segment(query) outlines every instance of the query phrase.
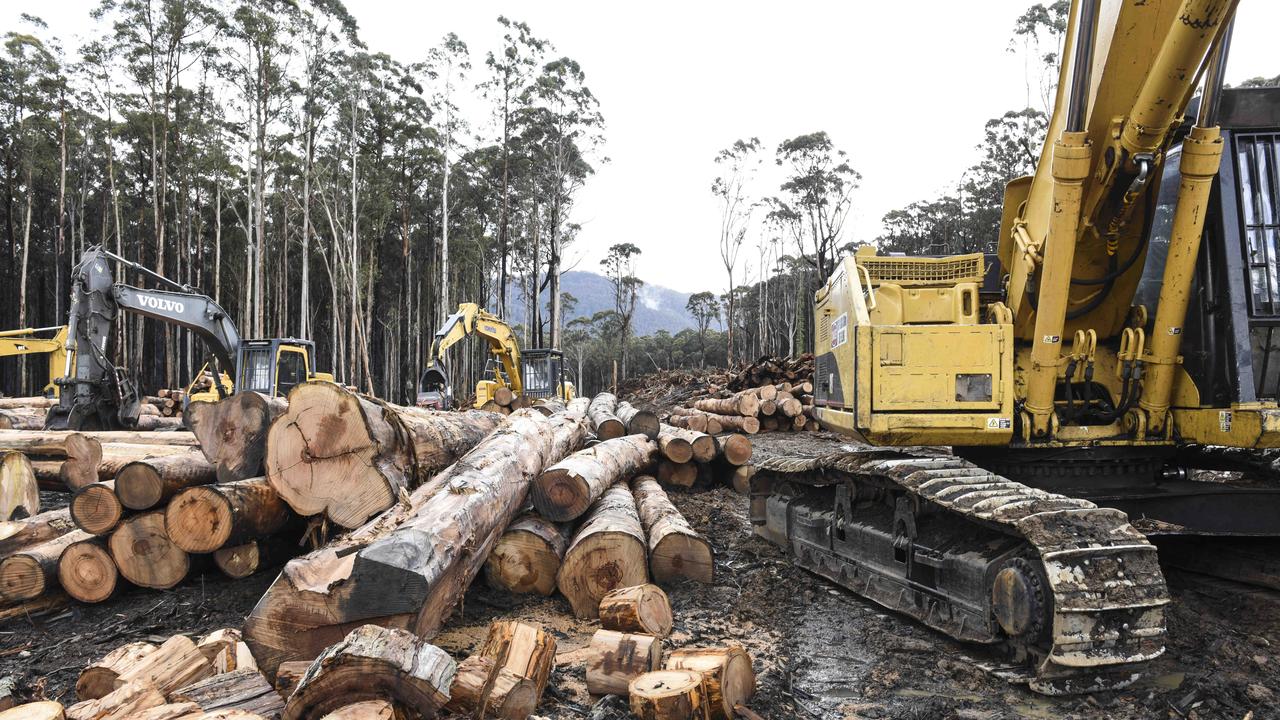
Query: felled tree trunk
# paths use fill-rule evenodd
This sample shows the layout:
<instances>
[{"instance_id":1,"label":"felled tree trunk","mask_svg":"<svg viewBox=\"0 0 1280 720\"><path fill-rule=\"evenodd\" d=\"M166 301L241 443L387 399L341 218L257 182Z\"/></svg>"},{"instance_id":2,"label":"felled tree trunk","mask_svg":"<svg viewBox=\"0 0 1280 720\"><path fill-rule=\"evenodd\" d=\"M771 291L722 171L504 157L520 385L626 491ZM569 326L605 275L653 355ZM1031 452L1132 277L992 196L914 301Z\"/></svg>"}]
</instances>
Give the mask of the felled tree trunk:
<instances>
[{"instance_id":1,"label":"felled tree trunk","mask_svg":"<svg viewBox=\"0 0 1280 720\"><path fill-rule=\"evenodd\" d=\"M485 563L485 573L488 584L498 590L520 594L534 593L546 596L554 592L558 570L569 542L562 527L529 510L510 524L497 543Z\"/></svg>"},{"instance_id":2,"label":"felled tree trunk","mask_svg":"<svg viewBox=\"0 0 1280 720\"><path fill-rule=\"evenodd\" d=\"M506 526L523 505L530 481L546 467L575 449L584 441L587 431L585 416L570 412L546 418L532 409L513 412L507 423L484 439L472 452L413 493L407 503L398 505L342 540L290 562L250 614L245 627L246 639L263 669L270 674L281 661L314 657L322 648L342 638L352 628L365 623L408 628L426 638L433 635L469 585Z\"/></svg>"},{"instance_id":3,"label":"felled tree trunk","mask_svg":"<svg viewBox=\"0 0 1280 720\"><path fill-rule=\"evenodd\" d=\"M618 418L625 426L628 434L642 434L652 439L657 439L659 434L661 424L657 415L650 411L639 410L626 401L622 401L617 404L615 413Z\"/></svg>"},{"instance_id":4,"label":"felled tree trunk","mask_svg":"<svg viewBox=\"0 0 1280 720\"><path fill-rule=\"evenodd\" d=\"M348 391L337 384L322 381L300 384L290 392L288 409L273 422L267 437L266 470L269 482L300 516L324 515L343 528L355 528L396 503L401 491L411 491L427 477L449 465L496 428L502 416L483 412L437 412L386 405Z\"/></svg>"},{"instance_id":5,"label":"felled tree trunk","mask_svg":"<svg viewBox=\"0 0 1280 720\"><path fill-rule=\"evenodd\" d=\"M694 414L678 414L673 410L672 414L668 419L669 424L675 427L692 431L704 433L708 428L706 415L702 413Z\"/></svg>"},{"instance_id":6,"label":"felled tree trunk","mask_svg":"<svg viewBox=\"0 0 1280 720\"><path fill-rule=\"evenodd\" d=\"M449 690L456 668L453 659L443 651L408 632L363 624L340 641L326 649L311 665L288 700L283 716L284 720L318 720L329 712L356 702L379 699L389 699L424 717L435 717L449 699Z\"/></svg>"},{"instance_id":7,"label":"felled tree trunk","mask_svg":"<svg viewBox=\"0 0 1280 720\"><path fill-rule=\"evenodd\" d=\"M12 408L8 409L0 409L0 429L28 431L42 429L47 411L42 409L30 408Z\"/></svg>"},{"instance_id":8,"label":"felled tree trunk","mask_svg":"<svg viewBox=\"0 0 1280 720\"><path fill-rule=\"evenodd\" d=\"M668 596L660 587L649 583L617 589L606 594L599 603L599 616L603 629L632 633L640 633L661 637L669 636L674 622Z\"/></svg>"},{"instance_id":9,"label":"felled tree trunk","mask_svg":"<svg viewBox=\"0 0 1280 720\"><path fill-rule=\"evenodd\" d=\"M673 462L687 462L691 459L700 462L709 462L715 457L717 450L716 442L714 437L705 433L697 431L670 425L663 423L659 437L660 445L665 440L669 443L679 441L688 446L690 458L681 459L667 454L664 446L664 455Z\"/></svg>"},{"instance_id":10,"label":"felled tree trunk","mask_svg":"<svg viewBox=\"0 0 1280 720\"><path fill-rule=\"evenodd\" d=\"M179 547L188 552L197 553L213 552L227 545L239 545L251 540L269 536L281 530L293 517L292 512L264 477L233 482L189 488L177 494L165 509L165 526L170 539Z\"/></svg>"},{"instance_id":11,"label":"felled tree trunk","mask_svg":"<svg viewBox=\"0 0 1280 720\"><path fill-rule=\"evenodd\" d=\"M588 692L594 695L612 694L626 697L631 682L644 674L658 669L662 654L662 640L651 635L625 633L601 628L594 634L590 643L586 663L586 684Z\"/></svg>"},{"instance_id":12,"label":"felled tree trunk","mask_svg":"<svg viewBox=\"0 0 1280 720\"><path fill-rule=\"evenodd\" d=\"M188 456L201 457L195 449L185 445L149 445L110 443L104 444L84 434L74 434L67 439L67 456L60 466L59 475L66 487L74 491L95 482L113 480L129 465L138 462L148 462L172 456Z\"/></svg>"},{"instance_id":13,"label":"felled tree trunk","mask_svg":"<svg viewBox=\"0 0 1280 720\"><path fill-rule=\"evenodd\" d=\"M115 477L115 491L123 506L133 510L148 510L172 498L181 489L212 483L217 479L214 466L199 453L187 452L179 455L171 455L128 463Z\"/></svg>"},{"instance_id":14,"label":"felled tree trunk","mask_svg":"<svg viewBox=\"0 0 1280 720\"><path fill-rule=\"evenodd\" d=\"M605 441L573 454L545 470L538 478L531 493L534 506L543 517L558 522L567 522L580 517L614 482L627 479L651 463L658 449L656 443L642 435L630 435Z\"/></svg>"},{"instance_id":15,"label":"felled tree trunk","mask_svg":"<svg viewBox=\"0 0 1280 720\"><path fill-rule=\"evenodd\" d=\"M635 479L632 486L638 512L648 539L650 569L656 581L665 582L681 576L710 584L713 574L713 556L710 544L696 532L669 499L661 487L653 478L642 476Z\"/></svg>"},{"instance_id":16,"label":"felled tree trunk","mask_svg":"<svg viewBox=\"0 0 1280 720\"><path fill-rule=\"evenodd\" d=\"M243 391L218 401L198 401L190 403L183 414L185 423L198 438L201 450L208 461L215 466L218 482L222 483L262 476L268 432L272 421L286 410L287 402L284 398L274 397L251 391Z\"/></svg>"},{"instance_id":17,"label":"felled tree trunk","mask_svg":"<svg viewBox=\"0 0 1280 720\"><path fill-rule=\"evenodd\" d=\"M715 444L720 456L731 465L740 466L748 463L753 453L753 445L751 439L741 434L723 434L715 437Z\"/></svg>"},{"instance_id":18,"label":"felled tree trunk","mask_svg":"<svg viewBox=\"0 0 1280 720\"><path fill-rule=\"evenodd\" d=\"M611 590L645 583L648 578L644 531L639 519L634 500L624 481L608 489L593 506L566 553L558 577L558 588L569 601L578 618L594 618L598 616L600 600Z\"/></svg>"},{"instance_id":19,"label":"felled tree trunk","mask_svg":"<svg viewBox=\"0 0 1280 720\"><path fill-rule=\"evenodd\" d=\"M22 520L0 522L0 557L8 556L25 548L45 542L61 536L75 529L70 517L70 511L66 508L44 512Z\"/></svg>"},{"instance_id":20,"label":"felled tree trunk","mask_svg":"<svg viewBox=\"0 0 1280 720\"><path fill-rule=\"evenodd\" d=\"M663 485L671 487L688 488L692 487L697 480L698 472L696 464L692 463L675 463L664 460L658 464L656 477Z\"/></svg>"},{"instance_id":21,"label":"felled tree trunk","mask_svg":"<svg viewBox=\"0 0 1280 720\"><path fill-rule=\"evenodd\" d=\"M704 717L707 705L702 673L686 670L660 670L643 674L631 682L629 689L631 712L641 720L685 720Z\"/></svg>"},{"instance_id":22,"label":"felled tree trunk","mask_svg":"<svg viewBox=\"0 0 1280 720\"><path fill-rule=\"evenodd\" d=\"M115 491L115 480L103 482L95 482L82 487L73 494L69 507L70 517L79 528L93 535L106 535L116 528L124 515L124 509Z\"/></svg>"},{"instance_id":23,"label":"felled tree trunk","mask_svg":"<svg viewBox=\"0 0 1280 720\"><path fill-rule=\"evenodd\" d=\"M167 431L180 430L183 426L183 422L182 418L144 415L140 415L135 426L137 430L146 432Z\"/></svg>"},{"instance_id":24,"label":"felled tree trunk","mask_svg":"<svg viewBox=\"0 0 1280 720\"><path fill-rule=\"evenodd\" d=\"M36 545L30 546L0 561L0 601L11 603L34 599L57 587L57 573L58 559L64 549L73 543L91 537L86 533L76 530Z\"/></svg>"},{"instance_id":25,"label":"felled tree trunk","mask_svg":"<svg viewBox=\"0 0 1280 720\"><path fill-rule=\"evenodd\" d=\"M588 416L597 435L600 439L605 440L621 437L626 433L625 425L615 414L618 402L616 396L611 393L603 392L598 394L591 400L588 410Z\"/></svg>"},{"instance_id":26,"label":"felled tree trunk","mask_svg":"<svg viewBox=\"0 0 1280 720\"><path fill-rule=\"evenodd\" d=\"M708 715L715 720L733 720L736 716L735 707L749 701L755 690L755 677L750 657L740 645L733 643L721 647L699 648L684 648L673 650L665 665L666 670L687 670L699 672L703 675L706 694Z\"/></svg>"},{"instance_id":27,"label":"felled tree trunk","mask_svg":"<svg viewBox=\"0 0 1280 720\"><path fill-rule=\"evenodd\" d=\"M694 401L693 408L709 413L723 415L734 415L746 417L753 417L758 414L760 398L754 391L742 391L729 398L705 398Z\"/></svg>"},{"instance_id":28,"label":"felled tree trunk","mask_svg":"<svg viewBox=\"0 0 1280 720\"><path fill-rule=\"evenodd\" d=\"M20 520L38 514L40 510L39 488L34 470L28 458L22 452L5 452L0 455L0 521Z\"/></svg>"},{"instance_id":29,"label":"felled tree trunk","mask_svg":"<svg viewBox=\"0 0 1280 720\"><path fill-rule=\"evenodd\" d=\"M161 432L115 431L82 432L42 430L32 431L12 431L0 430L0 450L12 450L38 455L56 457L66 457L66 440L73 435L83 435L104 444L179 445L194 446L198 444L193 433L183 431Z\"/></svg>"},{"instance_id":30,"label":"felled tree trunk","mask_svg":"<svg viewBox=\"0 0 1280 720\"><path fill-rule=\"evenodd\" d=\"M164 512L155 511L136 515L126 519L111 533L108 544L113 559L122 575L133 584L154 589L169 589L185 578L190 568L190 557L169 539L164 527Z\"/></svg>"},{"instance_id":31,"label":"felled tree trunk","mask_svg":"<svg viewBox=\"0 0 1280 720\"><path fill-rule=\"evenodd\" d=\"M72 543L63 549L59 557L57 571L60 586L68 595L84 603L98 603L106 600L114 594L118 584L118 570L107 548L105 539L98 537L89 537Z\"/></svg>"}]
</instances>

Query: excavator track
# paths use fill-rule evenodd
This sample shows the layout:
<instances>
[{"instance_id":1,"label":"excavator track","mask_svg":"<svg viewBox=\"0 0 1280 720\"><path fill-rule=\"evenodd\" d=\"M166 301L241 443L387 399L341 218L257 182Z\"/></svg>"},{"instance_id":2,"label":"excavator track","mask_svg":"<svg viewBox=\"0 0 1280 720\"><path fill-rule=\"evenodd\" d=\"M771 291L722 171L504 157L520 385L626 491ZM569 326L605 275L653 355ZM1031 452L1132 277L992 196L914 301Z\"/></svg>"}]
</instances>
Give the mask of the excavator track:
<instances>
[{"instance_id":1,"label":"excavator track","mask_svg":"<svg viewBox=\"0 0 1280 720\"><path fill-rule=\"evenodd\" d=\"M933 448L884 449L871 447L835 453L757 457L752 486L752 519L758 533L784 545L799 565L960 640L1003 646L1024 670L1020 675L1038 693L1057 695L1121 688L1138 679L1145 664L1164 653L1164 607L1170 600L1154 546L1117 510L1023 485ZM894 556L916 570L896 572L882 551L891 542ZM859 526L858 506L879 514L880 525ZM948 578L966 573L980 581L953 583L963 591L949 593ZM920 546L930 525L935 528L928 548Z\"/></svg>"}]
</instances>

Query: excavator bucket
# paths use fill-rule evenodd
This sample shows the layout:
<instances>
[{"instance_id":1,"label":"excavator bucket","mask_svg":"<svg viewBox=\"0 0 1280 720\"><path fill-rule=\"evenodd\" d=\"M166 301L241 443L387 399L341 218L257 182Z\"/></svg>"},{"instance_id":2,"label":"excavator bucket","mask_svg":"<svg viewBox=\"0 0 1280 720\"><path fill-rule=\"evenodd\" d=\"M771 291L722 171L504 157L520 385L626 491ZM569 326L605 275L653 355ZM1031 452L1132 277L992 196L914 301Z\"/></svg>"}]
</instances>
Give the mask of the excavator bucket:
<instances>
[{"instance_id":1,"label":"excavator bucket","mask_svg":"<svg viewBox=\"0 0 1280 720\"><path fill-rule=\"evenodd\" d=\"M416 400L416 406L437 409L447 409L452 406L452 392L449 383L447 369L438 359L425 370L421 379Z\"/></svg>"}]
</instances>

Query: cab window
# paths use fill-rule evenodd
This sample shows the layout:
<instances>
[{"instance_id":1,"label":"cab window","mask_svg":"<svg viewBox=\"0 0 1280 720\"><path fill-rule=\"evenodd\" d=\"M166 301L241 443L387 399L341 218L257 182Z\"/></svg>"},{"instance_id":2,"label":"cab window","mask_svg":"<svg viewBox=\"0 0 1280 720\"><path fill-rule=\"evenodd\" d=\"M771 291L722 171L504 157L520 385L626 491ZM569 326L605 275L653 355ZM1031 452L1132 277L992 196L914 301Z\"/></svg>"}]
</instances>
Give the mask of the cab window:
<instances>
[{"instance_id":1,"label":"cab window","mask_svg":"<svg viewBox=\"0 0 1280 720\"><path fill-rule=\"evenodd\" d=\"M295 386L306 380L306 364L303 353L293 350L281 349L279 356L277 380L277 392L281 395L285 395Z\"/></svg>"},{"instance_id":2,"label":"cab window","mask_svg":"<svg viewBox=\"0 0 1280 720\"><path fill-rule=\"evenodd\" d=\"M237 390L249 390L266 393L271 393L273 363L270 348L262 347L245 349L243 353L243 365L241 376L243 388L238 387Z\"/></svg>"}]
</instances>

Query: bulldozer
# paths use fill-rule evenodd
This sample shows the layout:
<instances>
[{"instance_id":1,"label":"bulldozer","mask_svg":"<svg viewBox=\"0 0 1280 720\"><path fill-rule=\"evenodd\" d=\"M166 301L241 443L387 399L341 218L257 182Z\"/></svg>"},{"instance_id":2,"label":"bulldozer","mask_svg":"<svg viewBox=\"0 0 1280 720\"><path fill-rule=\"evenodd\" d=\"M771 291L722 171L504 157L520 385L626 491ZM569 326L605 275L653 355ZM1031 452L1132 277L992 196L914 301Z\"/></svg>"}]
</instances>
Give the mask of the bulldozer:
<instances>
[{"instance_id":1,"label":"bulldozer","mask_svg":"<svg viewBox=\"0 0 1280 720\"><path fill-rule=\"evenodd\" d=\"M815 404L818 423L858 442L835 449L765 458L752 480L751 518L757 533L781 545L797 564L954 638L997 648L1016 662L1030 688L1049 695L1126 687L1165 649L1168 592L1154 536L1272 537L1280 534L1280 482L1268 474L1207 477L1228 464L1257 471L1265 449L1280 447L1280 183L1280 88L1223 89L1235 2L1215 0L1072 0L1054 110L1036 172L1007 185L996 253L933 257L882 255L871 248L843 258L815 296Z\"/></svg>"},{"instance_id":2,"label":"bulldozer","mask_svg":"<svg viewBox=\"0 0 1280 720\"><path fill-rule=\"evenodd\" d=\"M531 399L556 397L567 402L575 397L574 384L565 377L562 351L544 348L521 350L514 331L504 320L472 303L460 303L457 311L447 318L435 335L429 354L433 361L422 374L416 400L418 406L439 409L452 408L454 399L445 363L448 349L472 333L487 339L490 352L484 375L476 384L473 408L483 408L501 393L511 393Z\"/></svg>"}]
</instances>

